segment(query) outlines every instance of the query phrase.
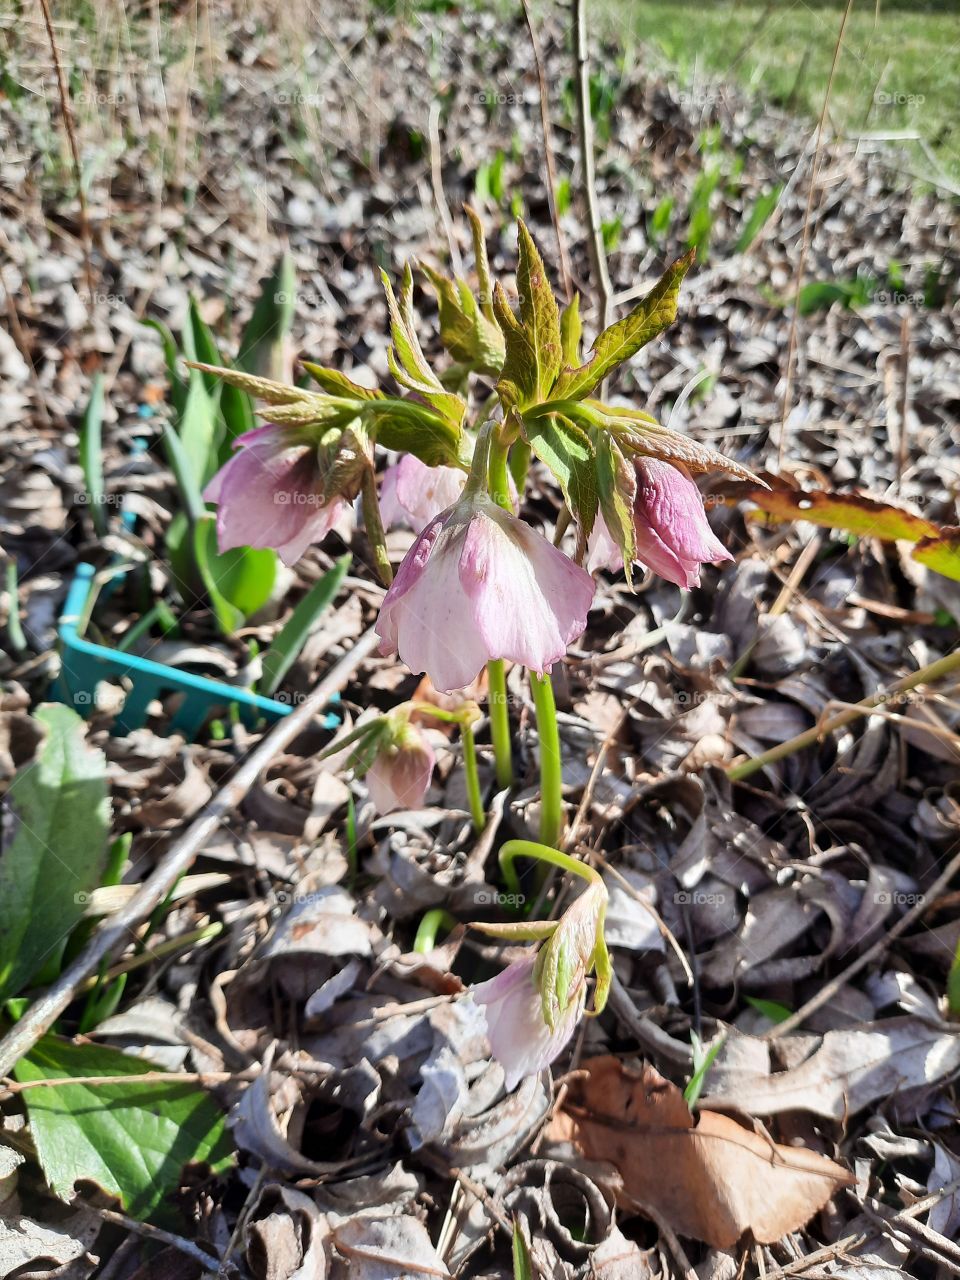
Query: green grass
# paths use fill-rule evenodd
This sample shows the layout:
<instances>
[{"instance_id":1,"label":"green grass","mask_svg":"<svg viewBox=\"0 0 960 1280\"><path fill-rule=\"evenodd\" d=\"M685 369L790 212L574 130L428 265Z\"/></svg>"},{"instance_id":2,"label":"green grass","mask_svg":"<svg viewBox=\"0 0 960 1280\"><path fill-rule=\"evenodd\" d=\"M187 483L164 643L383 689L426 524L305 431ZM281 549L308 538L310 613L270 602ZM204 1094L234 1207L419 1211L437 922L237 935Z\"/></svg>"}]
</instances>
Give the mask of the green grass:
<instances>
[{"instance_id":1,"label":"green grass","mask_svg":"<svg viewBox=\"0 0 960 1280\"><path fill-rule=\"evenodd\" d=\"M695 73L740 82L762 100L773 102L812 120L820 114L844 6L841 0L604 0L595 0L594 27L622 43L637 41L657 49L689 85ZM830 116L834 127L853 134L904 131L916 132L926 140L943 170L956 182L960 170L960 0L857 0L848 21L831 97ZM912 167L916 173L931 174L932 164L915 146Z\"/></svg>"}]
</instances>

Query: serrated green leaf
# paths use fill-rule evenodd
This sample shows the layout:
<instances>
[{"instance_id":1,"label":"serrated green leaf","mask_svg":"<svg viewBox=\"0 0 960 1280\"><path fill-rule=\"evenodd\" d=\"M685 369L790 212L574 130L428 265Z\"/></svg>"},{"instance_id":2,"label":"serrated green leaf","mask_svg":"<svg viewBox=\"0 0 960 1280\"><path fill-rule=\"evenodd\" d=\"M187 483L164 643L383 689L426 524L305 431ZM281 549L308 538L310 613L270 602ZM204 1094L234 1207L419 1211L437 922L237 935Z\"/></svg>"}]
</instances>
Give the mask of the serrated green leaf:
<instances>
[{"instance_id":1,"label":"serrated green leaf","mask_svg":"<svg viewBox=\"0 0 960 1280\"><path fill-rule=\"evenodd\" d=\"M464 210L470 223L479 288L479 303L481 311L489 321L495 322L493 306L493 288L482 222L478 214L469 205L465 205Z\"/></svg>"},{"instance_id":2,"label":"serrated green leaf","mask_svg":"<svg viewBox=\"0 0 960 1280\"><path fill-rule=\"evenodd\" d=\"M636 536L633 516L636 494L636 471L624 456L616 442L608 433L597 431L591 437L595 448L597 485L600 510L609 533L621 551L628 584L632 582L632 569L636 554Z\"/></svg>"},{"instance_id":3,"label":"serrated green leaf","mask_svg":"<svg viewBox=\"0 0 960 1280\"><path fill-rule=\"evenodd\" d=\"M301 361L303 367L327 394L364 401L380 399L385 397L382 391L365 387L355 382L340 371L329 369L308 361Z\"/></svg>"},{"instance_id":4,"label":"serrated green leaf","mask_svg":"<svg viewBox=\"0 0 960 1280\"><path fill-rule=\"evenodd\" d=\"M469 368L493 377L499 375L503 362L505 349L503 335L498 325L487 318L477 303L465 282L459 279L453 280L427 266L423 266L423 271L437 292L441 343L451 355Z\"/></svg>"},{"instance_id":5,"label":"serrated green leaf","mask_svg":"<svg viewBox=\"0 0 960 1280\"><path fill-rule=\"evenodd\" d=\"M569 303L563 308L560 318L562 357L565 364L573 367L579 365L581 357L582 321L579 308L580 294L575 292Z\"/></svg>"},{"instance_id":6,"label":"serrated green leaf","mask_svg":"<svg viewBox=\"0 0 960 1280\"><path fill-rule=\"evenodd\" d=\"M505 356L496 389L505 411L513 407L521 410L537 402L539 373L536 355L530 336L513 311L501 284L495 284L493 304L496 318L504 336Z\"/></svg>"},{"instance_id":7,"label":"serrated green leaf","mask_svg":"<svg viewBox=\"0 0 960 1280\"><path fill-rule=\"evenodd\" d=\"M83 1084L84 1077L139 1075L155 1070L152 1064L110 1048L89 1044L75 1044L47 1035L14 1068L18 1082L63 1078L67 1083L24 1090L22 1095L38 1160L51 1190L64 1201L72 1200L76 1182L92 1182L120 1200L123 1211L141 1220L172 1215L164 1199L181 1185L185 1169L194 1163L208 1166L213 1173L222 1173L233 1163L233 1149L221 1111L213 1099L197 1086L177 1080L103 1085Z\"/></svg>"},{"instance_id":8,"label":"serrated green leaf","mask_svg":"<svg viewBox=\"0 0 960 1280\"><path fill-rule=\"evenodd\" d=\"M610 326L597 337L589 360L576 369L564 368L553 389L552 398L580 399L587 395L610 373L675 321L680 285L695 256L692 251L670 266L657 284L626 317Z\"/></svg>"},{"instance_id":9,"label":"serrated green leaf","mask_svg":"<svg viewBox=\"0 0 960 1280\"><path fill-rule=\"evenodd\" d=\"M537 363L537 399L546 400L560 370L562 359L562 347L559 308L548 280L542 258L524 222L518 221L518 239L519 255L517 282L520 300L520 318L529 338Z\"/></svg>"},{"instance_id":10,"label":"serrated green leaf","mask_svg":"<svg viewBox=\"0 0 960 1280\"><path fill-rule=\"evenodd\" d=\"M561 488L565 501L579 524L581 546L590 537L599 504L596 477L596 461L590 438L582 428L560 415L551 414L538 417L532 421L524 420L523 426L524 436L535 454L552 472Z\"/></svg>"},{"instance_id":11,"label":"serrated green leaf","mask_svg":"<svg viewBox=\"0 0 960 1280\"><path fill-rule=\"evenodd\" d=\"M86 745L84 722L75 711L58 703L40 706L34 716L47 734L33 761L16 772L3 801L5 838L0 856L0 996L9 997L26 985L40 967L62 955L70 933L83 916L86 897L98 884L108 858L109 805L103 753Z\"/></svg>"},{"instance_id":12,"label":"serrated green leaf","mask_svg":"<svg viewBox=\"0 0 960 1280\"><path fill-rule=\"evenodd\" d=\"M264 696L272 697L306 642L319 619L334 599L349 568L352 557L348 552L339 559L329 571L314 584L299 603L263 658L260 688Z\"/></svg>"},{"instance_id":13,"label":"serrated green leaf","mask_svg":"<svg viewBox=\"0 0 960 1280\"><path fill-rule=\"evenodd\" d=\"M412 302L413 279L410 265L406 263L398 296L395 296L390 280L385 272L380 272L387 300L393 346L388 351L388 366L399 384L423 397L436 413L457 428L461 427L466 411L466 404L459 396L445 389L424 355L416 333L416 323Z\"/></svg>"}]
</instances>

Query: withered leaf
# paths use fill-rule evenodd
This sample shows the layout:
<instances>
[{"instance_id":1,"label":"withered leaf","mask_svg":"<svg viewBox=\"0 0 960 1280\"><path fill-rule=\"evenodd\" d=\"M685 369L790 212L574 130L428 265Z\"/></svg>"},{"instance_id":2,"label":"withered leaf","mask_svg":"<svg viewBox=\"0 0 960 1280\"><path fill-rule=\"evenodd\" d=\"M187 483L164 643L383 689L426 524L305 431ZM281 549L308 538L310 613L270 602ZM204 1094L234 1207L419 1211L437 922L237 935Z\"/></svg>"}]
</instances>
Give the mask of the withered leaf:
<instances>
[{"instance_id":1,"label":"withered leaf","mask_svg":"<svg viewBox=\"0 0 960 1280\"><path fill-rule=\"evenodd\" d=\"M633 1070L611 1055L586 1061L586 1077L572 1083L563 1109L547 1129L552 1140L572 1140L588 1159L613 1162L623 1183L619 1195L625 1206L646 1206L679 1233L718 1248L730 1248L749 1230L758 1243L771 1243L804 1225L835 1194L855 1179L837 1163L807 1149L784 1146L724 1115L703 1110L694 1119L680 1091L648 1065Z\"/></svg>"}]
</instances>

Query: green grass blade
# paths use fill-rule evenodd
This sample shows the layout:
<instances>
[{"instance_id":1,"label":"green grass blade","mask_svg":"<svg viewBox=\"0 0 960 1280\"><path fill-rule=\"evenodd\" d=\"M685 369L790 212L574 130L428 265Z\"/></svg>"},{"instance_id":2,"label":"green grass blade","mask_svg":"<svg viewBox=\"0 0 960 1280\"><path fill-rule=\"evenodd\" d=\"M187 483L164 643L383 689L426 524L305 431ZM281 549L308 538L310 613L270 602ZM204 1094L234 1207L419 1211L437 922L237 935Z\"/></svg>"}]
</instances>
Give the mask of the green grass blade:
<instances>
[{"instance_id":1,"label":"green grass blade","mask_svg":"<svg viewBox=\"0 0 960 1280\"><path fill-rule=\"evenodd\" d=\"M348 553L337 560L333 567L313 586L299 603L263 658L260 690L266 696L273 696L290 667L302 649L319 618L333 601L350 566L352 556Z\"/></svg>"}]
</instances>

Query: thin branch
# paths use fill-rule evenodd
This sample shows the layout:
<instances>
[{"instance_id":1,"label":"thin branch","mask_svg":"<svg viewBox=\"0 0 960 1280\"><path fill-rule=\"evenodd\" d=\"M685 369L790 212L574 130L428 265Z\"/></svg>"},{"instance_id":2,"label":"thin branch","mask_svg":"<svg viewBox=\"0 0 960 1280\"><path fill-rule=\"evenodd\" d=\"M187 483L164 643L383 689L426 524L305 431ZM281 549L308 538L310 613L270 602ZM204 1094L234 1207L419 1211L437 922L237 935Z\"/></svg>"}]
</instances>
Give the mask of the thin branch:
<instances>
[{"instance_id":1,"label":"thin branch","mask_svg":"<svg viewBox=\"0 0 960 1280\"><path fill-rule=\"evenodd\" d=\"M94 285L92 261L92 240L86 199L83 184L81 163L69 93L56 41L49 0L39 0L51 50L57 81L62 117L71 153L79 204L81 238L84 250L84 263L88 294L87 303L87 315L92 315L94 300Z\"/></svg>"},{"instance_id":2,"label":"thin branch","mask_svg":"<svg viewBox=\"0 0 960 1280\"><path fill-rule=\"evenodd\" d=\"M528 0L521 0L523 10L530 38L538 81L540 110L544 147L548 201L558 247L559 263L564 293L568 303L572 297L573 289L566 246L556 202L556 171L550 124L548 88L541 56L539 42Z\"/></svg>"},{"instance_id":3,"label":"thin branch","mask_svg":"<svg viewBox=\"0 0 960 1280\"><path fill-rule=\"evenodd\" d=\"M585 0L573 0L572 7L575 68L575 89L583 194L586 205L589 252L599 308L599 330L605 329L610 323L612 288L604 248L596 190L596 177L594 155L594 135L591 109L586 24Z\"/></svg>"},{"instance_id":4,"label":"thin branch","mask_svg":"<svg viewBox=\"0 0 960 1280\"><path fill-rule=\"evenodd\" d=\"M430 107L428 123L428 133L430 145L430 161L433 192L438 212L448 244L452 266L456 276L462 275L462 261L454 230L452 219L443 188L442 171L442 153L440 131L440 104L434 100Z\"/></svg>"},{"instance_id":5,"label":"thin branch","mask_svg":"<svg viewBox=\"0 0 960 1280\"><path fill-rule=\"evenodd\" d=\"M841 22L816 133L816 141L804 218L801 250L794 284L792 313L788 340L787 363L781 409L781 423L778 448L778 470L782 468L786 433L786 424L790 409L799 309L799 299L811 237L810 232L812 208L817 185L824 129L836 70L846 25L854 0L847 0Z\"/></svg>"},{"instance_id":6,"label":"thin branch","mask_svg":"<svg viewBox=\"0 0 960 1280\"><path fill-rule=\"evenodd\" d=\"M335 693L340 691L379 641L372 627L359 639L351 650L333 666L311 695L289 715L279 721L238 768L235 774L200 812L181 837L168 850L133 899L89 940L88 945L42 996L35 1001L0 1043L0 1077L9 1076L17 1061L32 1048L74 998L81 985L98 969L104 959L119 945L128 941L131 932L165 899L172 885L185 871L225 818L232 814L266 766L304 730Z\"/></svg>"}]
</instances>

